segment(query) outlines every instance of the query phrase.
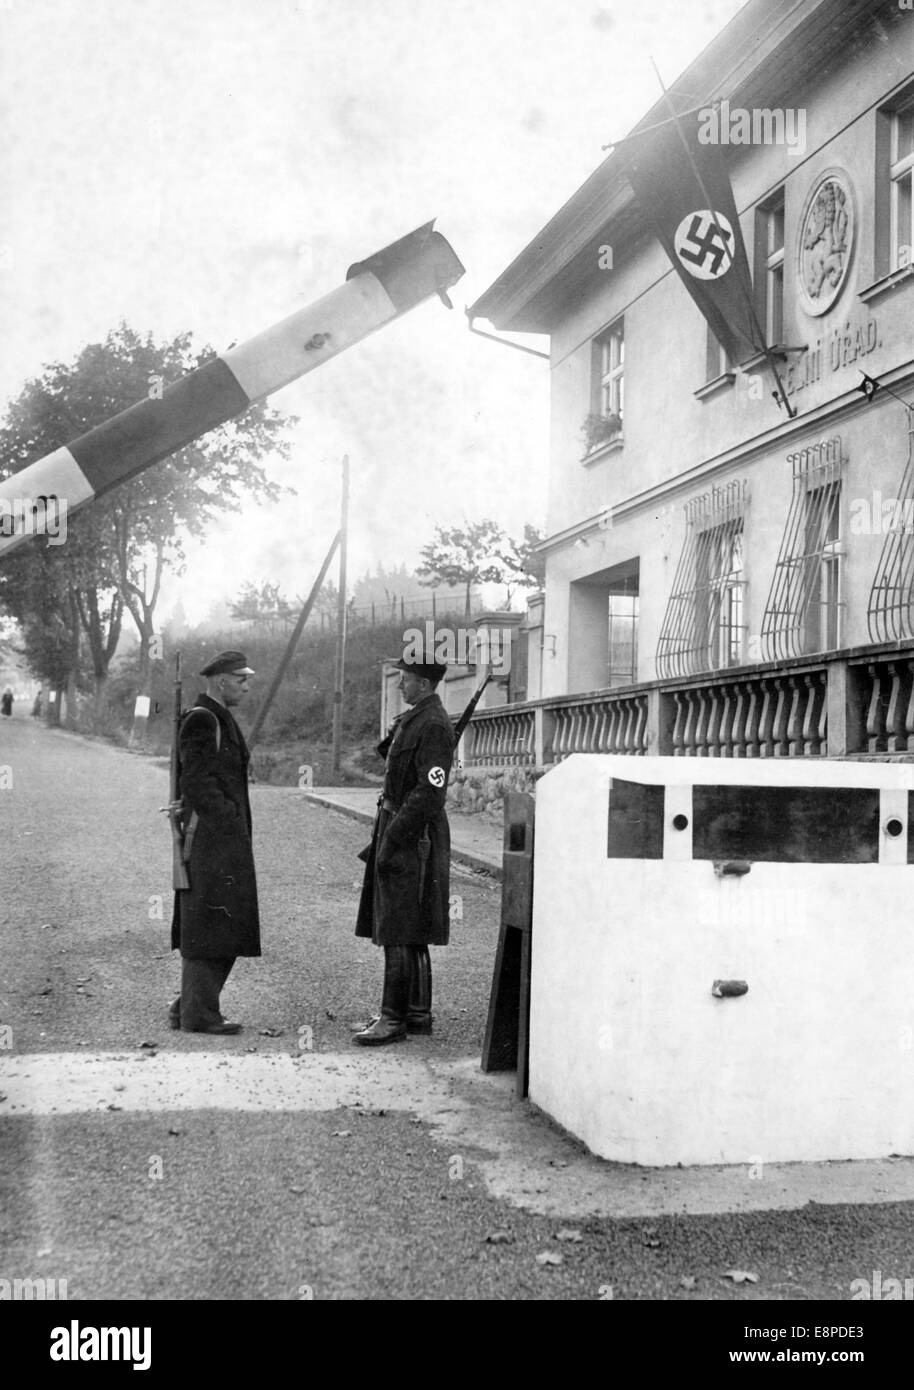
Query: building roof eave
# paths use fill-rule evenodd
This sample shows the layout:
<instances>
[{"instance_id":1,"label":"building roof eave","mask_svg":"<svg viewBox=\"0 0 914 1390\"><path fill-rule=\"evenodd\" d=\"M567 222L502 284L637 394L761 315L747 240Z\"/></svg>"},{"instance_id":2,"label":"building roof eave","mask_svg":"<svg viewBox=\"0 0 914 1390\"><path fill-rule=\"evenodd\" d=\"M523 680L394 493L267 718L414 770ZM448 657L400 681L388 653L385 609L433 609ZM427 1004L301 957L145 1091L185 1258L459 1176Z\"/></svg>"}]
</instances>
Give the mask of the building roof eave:
<instances>
[{"instance_id":1,"label":"building roof eave","mask_svg":"<svg viewBox=\"0 0 914 1390\"><path fill-rule=\"evenodd\" d=\"M601 241L611 240L615 250L621 239L616 232L643 231L634 196L624 172L629 157L624 145L613 150L467 312L470 316L487 319L500 331L548 333L554 328L557 308L553 286L560 280L580 280L582 259L590 259ZM709 104L716 100L751 91L762 70L780 62L785 49L791 52L792 73L802 70L807 61L819 65L848 42L848 35L860 27L879 22L871 0L776 0L772 11L772 0L750 0L669 88L670 95L691 106L697 98ZM669 116L665 98L661 97L632 129L627 138ZM885 11L885 22L897 21L897 13L877 2Z\"/></svg>"}]
</instances>

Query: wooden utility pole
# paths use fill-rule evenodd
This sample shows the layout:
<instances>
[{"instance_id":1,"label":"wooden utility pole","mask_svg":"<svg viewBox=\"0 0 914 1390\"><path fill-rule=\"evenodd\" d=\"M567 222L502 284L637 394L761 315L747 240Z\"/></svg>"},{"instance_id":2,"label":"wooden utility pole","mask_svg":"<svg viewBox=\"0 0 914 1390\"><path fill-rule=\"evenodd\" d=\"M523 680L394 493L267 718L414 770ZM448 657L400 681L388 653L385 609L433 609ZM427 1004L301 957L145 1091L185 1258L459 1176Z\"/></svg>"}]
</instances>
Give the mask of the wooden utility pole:
<instances>
[{"instance_id":1,"label":"wooden utility pole","mask_svg":"<svg viewBox=\"0 0 914 1390\"><path fill-rule=\"evenodd\" d=\"M349 455L344 455L342 461L342 491L340 537L340 554L337 647L332 729L332 770L335 775L340 773L343 698L347 617L346 587L347 583L347 540L349 473Z\"/></svg>"},{"instance_id":2,"label":"wooden utility pole","mask_svg":"<svg viewBox=\"0 0 914 1390\"><path fill-rule=\"evenodd\" d=\"M253 748L262 730L267 714L297 645L327 572L340 537L338 532L329 548L317 578L300 613L283 656L260 708L253 726L246 739L249 749Z\"/></svg>"}]
</instances>

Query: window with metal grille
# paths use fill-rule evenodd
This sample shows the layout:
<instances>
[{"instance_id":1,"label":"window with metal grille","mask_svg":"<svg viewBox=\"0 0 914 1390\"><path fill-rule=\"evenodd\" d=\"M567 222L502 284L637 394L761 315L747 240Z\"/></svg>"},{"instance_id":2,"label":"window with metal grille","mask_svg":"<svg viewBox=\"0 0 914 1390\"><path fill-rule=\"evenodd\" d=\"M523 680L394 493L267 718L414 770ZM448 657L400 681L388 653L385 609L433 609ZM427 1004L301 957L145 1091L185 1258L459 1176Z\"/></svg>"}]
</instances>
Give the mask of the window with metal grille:
<instances>
[{"instance_id":1,"label":"window with metal grille","mask_svg":"<svg viewBox=\"0 0 914 1390\"><path fill-rule=\"evenodd\" d=\"M656 658L657 675L662 678L678 677L741 664L745 661L745 580L743 550L744 511L748 500L748 487L744 481L736 481L693 498L685 505L686 537L661 629Z\"/></svg>"},{"instance_id":2,"label":"window with metal grille","mask_svg":"<svg viewBox=\"0 0 914 1390\"><path fill-rule=\"evenodd\" d=\"M914 527L912 523L912 500L914 496L914 409L907 407L908 457L889 516L871 517L870 525L885 533L868 605L868 627L871 640L878 643L893 641L914 636Z\"/></svg>"},{"instance_id":3,"label":"window with metal grille","mask_svg":"<svg viewBox=\"0 0 914 1390\"><path fill-rule=\"evenodd\" d=\"M842 550L840 520L841 486L843 463L841 439L837 437L787 456L792 468L793 492L762 624L763 658L773 661L836 648L840 645L842 609Z\"/></svg>"}]
</instances>

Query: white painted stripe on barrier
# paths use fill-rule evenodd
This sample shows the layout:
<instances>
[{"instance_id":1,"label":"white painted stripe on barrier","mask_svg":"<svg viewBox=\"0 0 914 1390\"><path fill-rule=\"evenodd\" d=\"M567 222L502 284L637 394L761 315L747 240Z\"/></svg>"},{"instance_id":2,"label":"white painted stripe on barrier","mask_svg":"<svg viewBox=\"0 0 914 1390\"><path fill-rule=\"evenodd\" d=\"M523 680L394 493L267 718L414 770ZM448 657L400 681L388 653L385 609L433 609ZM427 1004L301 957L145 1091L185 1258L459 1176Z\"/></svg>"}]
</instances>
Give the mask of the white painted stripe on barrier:
<instances>
[{"instance_id":1,"label":"white painted stripe on barrier","mask_svg":"<svg viewBox=\"0 0 914 1390\"><path fill-rule=\"evenodd\" d=\"M666 787L664 803L664 836L663 859L671 861L688 861L692 859L693 845L693 798L691 786L671 785Z\"/></svg>"},{"instance_id":2,"label":"white painted stripe on barrier","mask_svg":"<svg viewBox=\"0 0 914 1390\"><path fill-rule=\"evenodd\" d=\"M879 818L879 864L907 864L908 840L908 793L905 789L883 787L880 791Z\"/></svg>"},{"instance_id":3,"label":"white painted stripe on barrier","mask_svg":"<svg viewBox=\"0 0 914 1390\"><path fill-rule=\"evenodd\" d=\"M55 497L61 510L68 516L77 508L94 497L94 491L69 449L63 446L0 482L0 504L0 518L9 513L15 514L17 507L26 503L30 508L35 499ZM21 534L10 536L0 535L0 554L22 542Z\"/></svg>"},{"instance_id":4,"label":"white painted stripe on barrier","mask_svg":"<svg viewBox=\"0 0 914 1390\"><path fill-rule=\"evenodd\" d=\"M397 309L376 277L368 272L357 277L253 338L220 355L251 402L256 401L276 391L359 341L397 316Z\"/></svg>"}]
</instances>

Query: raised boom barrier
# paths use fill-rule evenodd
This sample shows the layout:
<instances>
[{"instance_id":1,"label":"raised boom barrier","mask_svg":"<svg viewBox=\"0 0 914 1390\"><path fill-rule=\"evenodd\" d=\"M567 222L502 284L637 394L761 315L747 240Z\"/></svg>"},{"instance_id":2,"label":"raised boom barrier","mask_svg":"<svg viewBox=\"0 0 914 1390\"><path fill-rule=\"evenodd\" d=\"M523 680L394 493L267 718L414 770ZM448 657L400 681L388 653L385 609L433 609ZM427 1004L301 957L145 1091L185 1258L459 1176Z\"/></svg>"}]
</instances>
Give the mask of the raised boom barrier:
<instances>
[{"instance_id":1,"label":"raised boom barrier","mask_svg":"<svg viewBox=\"0 0 914 1390\"><path fill-rule=\"evenodd\" d=\"M35 532L34 520L52 512L69 517L101 495L133 477L323 363L437 293L450 308L446 292L465 272L448 242L429 223L348 269L344 285L246 342L218 355L157 395L136 404L0 482L0 556L8 553Z\"/></svg>"}]
</instances>

